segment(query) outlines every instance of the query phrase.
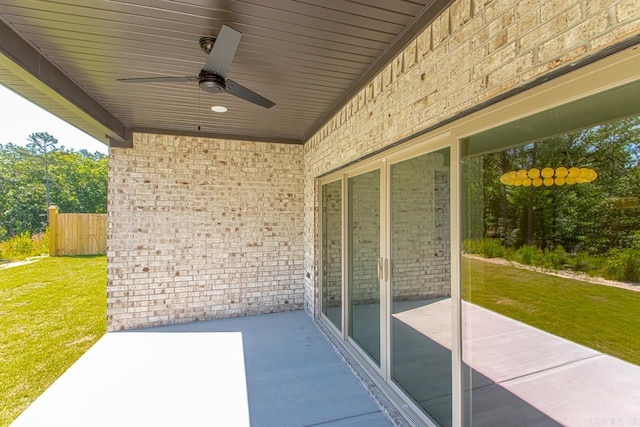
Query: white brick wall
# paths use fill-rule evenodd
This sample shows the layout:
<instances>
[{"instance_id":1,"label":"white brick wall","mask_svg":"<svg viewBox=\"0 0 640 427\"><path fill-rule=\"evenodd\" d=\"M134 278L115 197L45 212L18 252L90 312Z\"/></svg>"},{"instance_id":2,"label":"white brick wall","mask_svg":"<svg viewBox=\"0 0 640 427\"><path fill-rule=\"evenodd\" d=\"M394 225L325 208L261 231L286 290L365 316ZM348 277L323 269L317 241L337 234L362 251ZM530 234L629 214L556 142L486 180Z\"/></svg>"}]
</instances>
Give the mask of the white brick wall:
<instances>
[{"instance_id":1,"label":"white brick wall","mask_svg":"<svg viewBox=\"0 0 640 427\"><path fill-rule=\"evenodd\" d=\"M318 190L315 178L443 121L519 86L543 76L553 70L599 51L604 48L640 33L640 8L636 0L457 0L340 111L305 144L305 217L304 230L305 252L305 308L314 313L318 299L317 261L318 239L316 225L319 218L316 201Z\"/></svg>"},{"instance_id":2,"label":"white brick wall","mask_svg":"<svg viewBox=\"0 0 640 427\"><path fill-rule=\"evenodd\" d=\"M303 191L302 146L158 135L136 134L133 149L112 149L110 157L108 253L108 324L110 330L302 308L303 302Z\"/></svg>"}]
</instances>

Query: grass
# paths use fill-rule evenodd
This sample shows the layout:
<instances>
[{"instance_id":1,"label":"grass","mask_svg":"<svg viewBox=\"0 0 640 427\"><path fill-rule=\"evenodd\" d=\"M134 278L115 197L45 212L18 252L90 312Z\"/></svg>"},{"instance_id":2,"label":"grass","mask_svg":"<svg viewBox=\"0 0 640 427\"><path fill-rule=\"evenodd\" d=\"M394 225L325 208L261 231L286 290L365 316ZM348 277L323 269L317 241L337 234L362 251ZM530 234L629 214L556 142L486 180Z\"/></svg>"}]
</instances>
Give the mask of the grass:
<instances>
[{"instance_id":1,"label":"grass","mask_svg":"<svg viewBox=\"0 0 640 427\"><path fill-rule=\"evenodd\" d=\"M635 332L640 330L640 293L624 289L572 280L474 259L463 258L463 298L478 305L580 344L640 366L640 334Z\"/></svg>"},{"instance_id":2,"label":"grass","mask_svg":"<svg viewBox=\"0 0 640 427\"><path fill-rule=\"evenodd\" d=\"M7 426L33 401L106 332L106 256L91 256L86 257L66 257L46 258L31 264L0 270L0 367L0 426Z\"/></svg>"}]
</instances>

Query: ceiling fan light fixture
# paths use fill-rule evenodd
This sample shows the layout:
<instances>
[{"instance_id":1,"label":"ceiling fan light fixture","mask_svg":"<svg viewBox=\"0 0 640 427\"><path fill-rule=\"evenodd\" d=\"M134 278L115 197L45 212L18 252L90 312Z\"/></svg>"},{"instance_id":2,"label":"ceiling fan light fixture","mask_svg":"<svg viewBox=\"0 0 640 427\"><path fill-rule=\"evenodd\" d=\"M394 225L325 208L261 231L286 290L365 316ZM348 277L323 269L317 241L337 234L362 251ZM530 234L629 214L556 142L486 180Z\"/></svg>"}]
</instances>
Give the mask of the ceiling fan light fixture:
<instances>
[{"instance_id":1,"label":"ceiling fan light fixture","mask_svg":"<svg viewBox=\"0 0 640 427\"><path fill-rule=\"evenodd\" d=\"M213 112L220 113L224 113L228 111L228 110L225 106L215 105L217 106L212 106L211 109Z\"/></svg>"}]
</instances>

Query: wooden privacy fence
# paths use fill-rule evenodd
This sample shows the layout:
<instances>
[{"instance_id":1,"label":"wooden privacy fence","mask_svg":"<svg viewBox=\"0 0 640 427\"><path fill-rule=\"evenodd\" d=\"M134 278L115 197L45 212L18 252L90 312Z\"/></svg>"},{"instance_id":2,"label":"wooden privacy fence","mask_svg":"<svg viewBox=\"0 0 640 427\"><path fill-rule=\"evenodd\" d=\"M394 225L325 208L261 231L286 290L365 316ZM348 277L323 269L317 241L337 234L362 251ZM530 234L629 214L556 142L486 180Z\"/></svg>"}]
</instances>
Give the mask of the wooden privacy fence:
<instances>
[{"instance_id":1,"label":"wooden privacy fence","mask_svg":"<svg viewBox=\"0 0 640 427\"><path fill-rule=\"evenodd\" d=\"M107 241L107 214L90 214L58 213L58 208L52 205L49 209L49 252L50 256L70 255L83 255L106 254Z\"/></svg>"}]
</instances>

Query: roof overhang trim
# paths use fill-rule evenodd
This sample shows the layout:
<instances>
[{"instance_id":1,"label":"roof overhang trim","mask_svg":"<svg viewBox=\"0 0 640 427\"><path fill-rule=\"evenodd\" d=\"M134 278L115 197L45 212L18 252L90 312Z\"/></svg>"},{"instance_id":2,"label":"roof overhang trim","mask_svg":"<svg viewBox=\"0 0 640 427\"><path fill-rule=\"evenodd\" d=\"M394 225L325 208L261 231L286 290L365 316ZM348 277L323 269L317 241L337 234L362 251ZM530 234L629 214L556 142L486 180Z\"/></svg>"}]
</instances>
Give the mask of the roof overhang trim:
<instances>
[{"instance_id":1,"label":"roof overhang trim","mask_svg":"<svg viewBox=\"0 0 640 427\"><path fill-rule=\"evenodd\" d=\"M81 123L90 121L94 123L98 123L104 132L102 135L91 134L93 137L105 143L116 141L119 144L127 144L127 136L126 126L123 124L101 105L21 37L8 25L0 20L0 65L8 70L45 95L53 102L57 103L78 118L78 122L72 124L82 129Z\"/></svg>"}]
</instances>

